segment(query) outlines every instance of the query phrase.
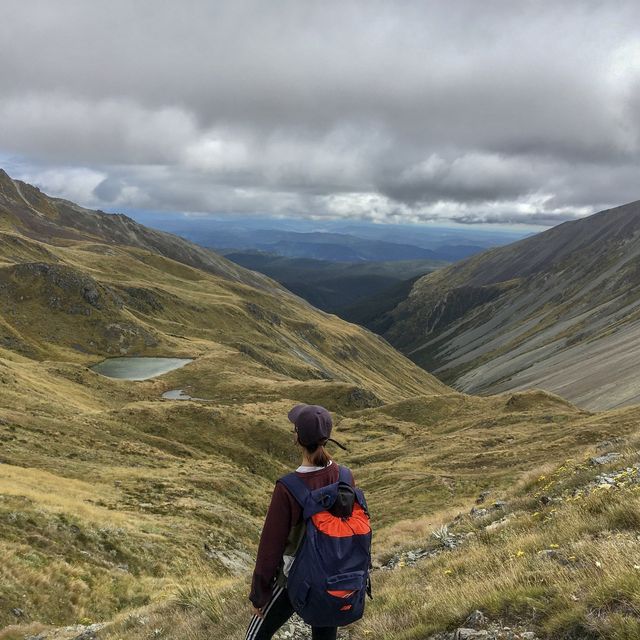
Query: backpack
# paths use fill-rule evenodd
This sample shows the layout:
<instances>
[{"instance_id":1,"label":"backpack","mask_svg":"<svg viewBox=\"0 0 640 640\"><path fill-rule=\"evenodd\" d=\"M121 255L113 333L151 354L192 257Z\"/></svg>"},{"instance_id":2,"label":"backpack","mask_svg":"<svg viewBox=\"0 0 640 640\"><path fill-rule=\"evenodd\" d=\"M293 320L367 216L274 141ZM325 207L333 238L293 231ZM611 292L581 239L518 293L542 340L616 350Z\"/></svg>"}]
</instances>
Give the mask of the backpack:
<instances>
[{"instance_id":1,"label":"backpack","mask_svg":"<svg viewBox=\"0 0 640 640\"><path fill-rule=\"evenodd\" d=\"M339 478L337 482L311 491L294 472L280 479L302 508L305 525L305 534L287 577L287 591L293 608L307 624L314 626L345 626L363 617L366 591L371 598L369 570L371 566L371 530L366 502L361 490L351 486L351 472L345 467L339 466Z\"/></svg>"}]
</instances>

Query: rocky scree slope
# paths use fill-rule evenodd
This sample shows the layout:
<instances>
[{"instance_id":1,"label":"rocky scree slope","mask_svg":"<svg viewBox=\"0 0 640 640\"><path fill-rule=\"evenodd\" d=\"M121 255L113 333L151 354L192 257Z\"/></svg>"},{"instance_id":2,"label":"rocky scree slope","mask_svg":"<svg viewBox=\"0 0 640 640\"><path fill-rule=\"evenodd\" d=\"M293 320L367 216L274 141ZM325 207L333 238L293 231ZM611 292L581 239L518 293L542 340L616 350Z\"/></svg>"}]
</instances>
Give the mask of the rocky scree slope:
<instances>
[{"instance_id":1,"label":"rocky scree slope","mask_svg":"<svg viewBox=\"0 0 640 640\"><path fill-rule=\"evenodd\" d=\"M508 246L488 251L419 279L406 299L378 323L389 325L383 335L408 356L459 390L471 393L492 393L536 387L554 392L588 409L603 409L636 403L640 398L640 379L635 374L640 361L640 201L561 225Z\"/></svg>"}]
</instances>

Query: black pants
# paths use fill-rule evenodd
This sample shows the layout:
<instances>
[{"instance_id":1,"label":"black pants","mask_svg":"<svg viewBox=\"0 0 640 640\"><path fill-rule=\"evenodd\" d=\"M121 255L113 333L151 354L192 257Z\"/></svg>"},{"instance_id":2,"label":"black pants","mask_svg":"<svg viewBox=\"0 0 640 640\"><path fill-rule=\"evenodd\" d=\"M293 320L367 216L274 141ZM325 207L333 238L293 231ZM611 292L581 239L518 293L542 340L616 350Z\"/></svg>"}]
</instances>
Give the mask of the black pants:
<instances>
[{"instance_id":1,"label":"black pants","mask_svg":"<svg viewBox=\"0 0 640 640\"><path fill-rule=\"evenodd\" d=\"M290 602L286 588L280 587L275 589L271 599L263 608L264 616L262 619L254 615L252 618L246 635L245 640L270 640L274 634L293 614L294 610ZM337 634L337 627L312 627L312 636L313 640L336 640Z\"/></svg>"}]
</instances>

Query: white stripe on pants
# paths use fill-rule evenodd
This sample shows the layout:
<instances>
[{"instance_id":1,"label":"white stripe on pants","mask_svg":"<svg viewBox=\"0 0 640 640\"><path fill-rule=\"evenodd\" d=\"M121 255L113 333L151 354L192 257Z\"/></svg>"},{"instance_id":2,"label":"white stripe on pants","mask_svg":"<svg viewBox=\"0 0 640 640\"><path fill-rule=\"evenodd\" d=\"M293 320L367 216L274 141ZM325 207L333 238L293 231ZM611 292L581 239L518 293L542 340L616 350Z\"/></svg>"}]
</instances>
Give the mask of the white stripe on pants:
<instances>
[{"instance_id":1,"label":"white stripe on pants","mask_svg":"<svg viewBox=\"0 0 640 640\"><path fill-rule=\"evenodd\" d=\"M260 628L268 612L283 591L285 587L280 587L275 590L270 601L263 609L263 616L262 618L256 615L254 615L250 623L245 640L253 640Z\"/></svg>"}]
</instances>

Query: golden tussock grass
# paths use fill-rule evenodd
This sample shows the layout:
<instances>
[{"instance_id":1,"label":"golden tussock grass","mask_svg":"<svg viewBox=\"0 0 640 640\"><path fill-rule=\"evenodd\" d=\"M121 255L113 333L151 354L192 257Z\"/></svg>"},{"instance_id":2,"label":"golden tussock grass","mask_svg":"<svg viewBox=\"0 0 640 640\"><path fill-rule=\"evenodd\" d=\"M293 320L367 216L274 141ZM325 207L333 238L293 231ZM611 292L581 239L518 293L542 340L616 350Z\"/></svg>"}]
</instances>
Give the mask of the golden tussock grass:
<instances>
[{"instance_id":1,"label":"golden tussock grass","mask_svg":"<svg viewBox=\"0 0 640 640\"><path fill-rule=\"evenodd\" d=\"M566 504L548 521L533 516L540 475L550 475L568 457L579 457L603 439L627 438L637 430L640 408L591 415L540 391L478 399L451 391L370 333L311 308L293 296L252 289L141 250L93 244L70 245L49 248L55 258L80 274L86 273L127 301L121 309L115 302L84 316L63 309L80 302L62 293L62 309L50 309L47 292L35 285L20 292L26 297L0 300L3 330L15 347L0 347L0 621L7 639L40 624L62 625L88 621L114 621L103 637L141 639L158 627L166 638L197 640L240 637L248 616L247 577L274 481L298 462L287 411L296 402L323 403L334 412L336 437L350 448L335 458L351 467L368 497L375 529L374 554L382 560L401 550L424 544L431 531L471 506L480 490L513 500L514 521L490 534L465 524L477 536L458 551L424 562L419 568L375 574L377 596L353 637L421 638L427 631L455 626L473 606L506 619L531 618L540 630L572 629L567 612L573 611L589 628L634 629L626 608L636 602L623 596L635 583L614 549L631 550L637 500L610 503L599 513L596 498ZM133 383L102 378L86 366L121 350L131 354L195 357L194 363L151 381ZM549 539L586 563L567 567L537 555ZM182 388L207 402L162 401L164 390ZM560 604L573 584L586 585L571 608ZM588 480L589 469L570 474L576 486ZM24 248L25 260L41 254L36 246ZM10 612L16 607L25 612L19 620ZM598 577L603 591L588 586ZM113 338L113 324L126 327ZM598 556L598 572L588 563ZM616 583L614 568L626 578Z\"/></svg>"}]
</instances>

